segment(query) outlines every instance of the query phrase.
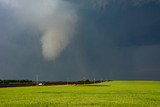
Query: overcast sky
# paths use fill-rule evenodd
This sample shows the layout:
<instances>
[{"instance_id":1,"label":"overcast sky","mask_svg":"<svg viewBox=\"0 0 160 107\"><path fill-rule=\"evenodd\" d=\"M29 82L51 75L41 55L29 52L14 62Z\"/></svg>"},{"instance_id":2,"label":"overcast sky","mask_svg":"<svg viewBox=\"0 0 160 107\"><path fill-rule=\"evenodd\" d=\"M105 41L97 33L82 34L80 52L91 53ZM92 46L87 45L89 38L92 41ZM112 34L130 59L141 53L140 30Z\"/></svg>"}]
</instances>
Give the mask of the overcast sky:
<instances>
[{"instance_id":1,"label":"overcast sky","mask_svg":"<svg viewBox=\"0 0 160 107\"><path fill-rule=\"evenodd\" d=\"M81 80L84 78L92 80L94 79L131 79L160 80L160 0L0 0L0 79L28 79L35 80L35 76L38 75L40 80L62 81L63 80Z\"/></svg>"}]
</instances>

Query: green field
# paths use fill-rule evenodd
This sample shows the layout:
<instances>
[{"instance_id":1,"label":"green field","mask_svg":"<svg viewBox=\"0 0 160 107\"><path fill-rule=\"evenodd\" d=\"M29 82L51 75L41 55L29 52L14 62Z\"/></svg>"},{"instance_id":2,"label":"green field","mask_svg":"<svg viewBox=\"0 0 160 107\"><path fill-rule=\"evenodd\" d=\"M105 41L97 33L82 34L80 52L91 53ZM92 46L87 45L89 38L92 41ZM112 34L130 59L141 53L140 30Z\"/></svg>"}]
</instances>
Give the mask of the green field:
<instances>
[{"instance_id":1,"label":"green field","mask_svg":"<svg viewBox=\"0 0 160 107\"><path fill-rule=\"evenodd\" d=\"M27 87L5 88L0 88L0 107L160 107L160 81L113 81L111 82L105 82L97 84L89 85L73 85L51 86L39 86Z\"/></svg>"}]
</instances>

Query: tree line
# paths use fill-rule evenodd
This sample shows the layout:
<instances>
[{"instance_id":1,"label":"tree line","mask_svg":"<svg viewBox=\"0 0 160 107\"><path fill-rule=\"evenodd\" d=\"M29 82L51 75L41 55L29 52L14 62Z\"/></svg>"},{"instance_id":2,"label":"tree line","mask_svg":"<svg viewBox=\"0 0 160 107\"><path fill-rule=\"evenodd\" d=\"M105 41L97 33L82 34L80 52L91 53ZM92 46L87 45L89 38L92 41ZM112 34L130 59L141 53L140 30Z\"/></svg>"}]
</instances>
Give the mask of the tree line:
<instances>
[{"instance_id":1,"label":"tree line","mask_svg":"<svg viewBox=\"0 0 160 107\"><path fill-rule=\"evenodd\" d=\"M34 81L30 80L0 80L0 84L7 84L20 83L32 83Z\"/></svg>"}]
</instances>

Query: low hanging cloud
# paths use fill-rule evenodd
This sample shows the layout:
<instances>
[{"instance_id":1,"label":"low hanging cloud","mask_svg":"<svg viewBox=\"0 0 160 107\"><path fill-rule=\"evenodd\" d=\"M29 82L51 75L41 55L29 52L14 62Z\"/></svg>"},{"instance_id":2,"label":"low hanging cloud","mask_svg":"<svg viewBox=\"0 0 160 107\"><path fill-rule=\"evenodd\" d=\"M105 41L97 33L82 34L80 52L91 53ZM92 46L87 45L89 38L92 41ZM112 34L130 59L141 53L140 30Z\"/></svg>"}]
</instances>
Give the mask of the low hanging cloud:
<instances>
[{"instance_id":1,"label":"low hanging cloud","mask_svg":"<svg viewBox=\"0 0 160 107\"><path fill-rule=\"evenodd\" d=\"M37 30L37 29L42 33L40 42L41 40L42 53L45 58L49 60L53 60L57 58L61 53L68 45L70 42L72 37L75 33L75 30L78 19L75 8L74 7L71 2L75 2L76 1L58 0L8 0L0 0L0 5L1 5L9 9L10 9L11 14L14 15L15 18L21 25L26 26L30 25L31 26ZM139 5L150 2L159 3L160 3L160 0L129 0L131 1L125 0L86 0L88 1L84 3L89 3L92 7L97 9L98 8L103 9L107 7L111 3L117 3L117 2L123 5L124 4L129 3L133 5ZM85 2L83 1L78 2L84 4L81 2Z\"/></svg>"},{"instance_id":2,"label":"low hanging cloud","mask_svg":"<svg viewBox=\"0 0 160 107\"><path fill-rule=\"evenodd\" d=\"M72 37L75 33L75 29L78 18L76 14L76 12L74 8L69 2L62 0L15 0L0 0L0 5L2 5L6 7L8 9L10 9L11 13L17 21L19 23L25 26L31 26L35 29L39 30L41 33L42 34L41 37L42 53L45 58L49 60L53 60L57 58L64 49L66 48L70 41Z\"/></svg>"}]
</instances>

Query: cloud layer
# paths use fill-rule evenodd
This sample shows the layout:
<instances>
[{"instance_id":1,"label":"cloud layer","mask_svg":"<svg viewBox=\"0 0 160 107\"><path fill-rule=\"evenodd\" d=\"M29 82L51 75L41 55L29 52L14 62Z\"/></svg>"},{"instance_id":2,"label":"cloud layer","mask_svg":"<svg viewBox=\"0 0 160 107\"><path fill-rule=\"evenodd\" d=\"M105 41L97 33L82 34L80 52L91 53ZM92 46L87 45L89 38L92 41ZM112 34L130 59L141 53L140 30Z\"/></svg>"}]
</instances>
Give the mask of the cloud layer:
<instances>
[{"instance_id":1,"label":"cloud layer","mask_svg":"<svg viewBox=\"0 0 160 107\"><path fill-rule=\"evenodd\" d=\"M76 24L78 19L75 11L69 3L65 1L61 0L26 0L1 0L0 3L1 3L5 6L12 11L15 18L19 23L24 25L25 26L31 26L35 29L39 30L40 31L42 35L41 39L42 47L42 52L45 58L49 60L53 60L57 57L59 56L59 55L63 50L69 43L72 36L74 35L75 31Z\"/></svg>"},{"instance_id":2,"label":"cloud layer","mask_svg":"<svg viewBox=\"0 0 160 107\"><path fill-rule=\"evenodd\" d=\"M35 79L35 75L39 75L39 80L58 80L56 81L65 80L79 80L84 77L87 79L131 79L159 79L160 75L160 29L160 9L159 0L0 0L0 75L0 79ZM49 60L55 60L53 61L47 61Z\"/></svg>"}]
</instances>

